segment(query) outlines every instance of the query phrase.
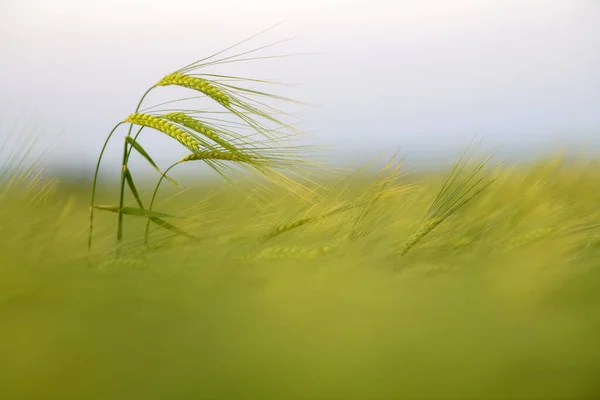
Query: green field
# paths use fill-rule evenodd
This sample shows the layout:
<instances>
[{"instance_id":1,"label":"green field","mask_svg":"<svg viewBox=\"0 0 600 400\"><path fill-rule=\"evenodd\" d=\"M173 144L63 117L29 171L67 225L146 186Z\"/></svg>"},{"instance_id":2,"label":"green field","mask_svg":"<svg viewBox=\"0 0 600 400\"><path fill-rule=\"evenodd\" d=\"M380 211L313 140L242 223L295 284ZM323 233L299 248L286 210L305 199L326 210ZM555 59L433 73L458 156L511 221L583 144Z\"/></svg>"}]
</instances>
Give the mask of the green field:
<instances>
[{"instance_id":1,"label":"green field","mask_svg":"<svg viewBox=\"0 0 600 400\"><path fill-rule=\"evenodd\" d=\"M34 139L7 128L1 135L17 139L17 147L0 147L0 399L121 400L188 399L599 399L600 391L600 167L593 157L574 157L568 152L509 166L469 148L452 167L411 171L398 156L383 155L373 162L344 169L318 162L318 148L305 146L295 121L277 107L291 100L255 88L270 81L198 72L204 67L255 59L253 52L203 59L158 79L108 135L107 142L123 148L121 164L108 163L102 147L95 172L78 180L40 172L44 160L29 152ZM149 136L185 151L172 167L157 164L144 147ZM148 93L170 93L166 86L186 91L180 98L149 107ZM142 161L146 174L131 162ZM206 99L209 109L193 101ZM88 167L72 164L73 172Z\"/></svg>"},{"instance_id":2,"label":"green field","mask_svg":"<svg viewBox=\"0 0 600 400\"><path fill-rule=\"evenodd\" d=\"M147 244L143 242L146 217L125 215L124 242L115 256L116 213L98 212L92 253L86 249L90 185L27 183L26 179L9 186L11 175L4 175L0 205L0 398L5 399L425 399L593 399L600 395L600 209L600 170L595 163L550 158L533 163L481 170L481 179L494 182L402 254L449 176L450 170L411 175L401 167L396 171L353 171L328 175L313 187L312 196L293 196L283 189L272 188L266 195L252 181L240 190L220 183L191 186L187 191L165 186L159 197L157 210L189 217L171 221L195 237L189 240L153 224ZM115 186L100 185L99 198L114 199ZM269 237L278 227L300 220L305 224ZM140 193L147 197L153 187L142 185ZM126 205L135 205L133 198L126 198Z\"/></svg>"}]
</instances>

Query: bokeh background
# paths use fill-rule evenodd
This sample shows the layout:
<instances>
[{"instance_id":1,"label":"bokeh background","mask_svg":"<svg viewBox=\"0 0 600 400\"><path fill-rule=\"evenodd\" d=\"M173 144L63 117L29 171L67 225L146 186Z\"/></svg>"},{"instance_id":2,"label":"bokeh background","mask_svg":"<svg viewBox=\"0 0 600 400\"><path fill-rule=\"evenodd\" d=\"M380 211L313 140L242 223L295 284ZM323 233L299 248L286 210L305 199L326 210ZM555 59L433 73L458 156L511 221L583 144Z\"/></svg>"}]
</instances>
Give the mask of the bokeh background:
<instances>
[{"instance_id":1,"label":"bokeh background","mask_svg":"<svg viewBox=\"0 0 600 400\"><path fill-rule=\"evenodd\" d=\"M382 154L386 156L399 147L410 163L429 164L455 155L476 135L490 149L499 147L503 158L522 158L568 145L573 152L596 151L600 143L600 74L600 3L594 0L512 0L504 1L368 0L342 1L284 0L229 0L206 2L191 0L107 0L100 2L81 0L3 0L0 4L0 105L9 116L0 120L6 132L15 119L28 121L22 129L39 130L56 145L47 163L63 173L88 173L109 129L131 112L143 91L163 75L193 61L212 54L283 21L278 27L241 47L241 51L291 38L296 38L272 48L267 54L316 53L309 55L229 65L215 70L245 76L280 80L298 85L277 91L315 106L285 108L303 120L301 128L310 133L309 142L330 146L328 157L333 162ZM147 139L164 153L157 160L172 160L171 147L161 148L159 137ZM108 151L112 161L118 162L118 151ZM57 133L62 134L56 146Z\"/></svg>"}]
</instances>

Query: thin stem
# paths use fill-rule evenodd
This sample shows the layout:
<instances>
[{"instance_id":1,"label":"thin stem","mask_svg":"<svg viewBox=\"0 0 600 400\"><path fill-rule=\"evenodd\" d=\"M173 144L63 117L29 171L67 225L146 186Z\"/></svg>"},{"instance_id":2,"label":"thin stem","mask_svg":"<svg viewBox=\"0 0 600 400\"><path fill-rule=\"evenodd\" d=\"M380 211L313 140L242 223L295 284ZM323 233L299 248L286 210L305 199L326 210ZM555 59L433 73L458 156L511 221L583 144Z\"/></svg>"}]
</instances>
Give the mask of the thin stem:
<instances>
[{"instance_id":1,"label":"thin stem","mask_svg":"<svg viewBox=\"0 0 600 400\"><path fill-rule=\"evenodd\" d=\"M124 147L122 167L121 186L120 197L120 201L118 221L118 225L117 240L119 244L122 240L123 232L122 228L123 222L123 215L122 210L124 203L124 193L125 175L127 167L127 163L131 153L133 146L128 148L128 143L125 139ZM137 139L144 127L141 127L138 131L134 138L134 143L136 139ZM118 245L117 251L119 251L119 247ZM130 129L131 132L131 126Z\"/></svg>"},{"instance_id":2,"label":"thin stem","mask_svg":"<svg viewBox=\"0 0 600 400\"><path fill-rule=\"evenodd\" d=\"M134 137L133 136L133 141L134 143L137 142L137 138L138 138L142 131L145 127L143 125L138 131ZM128 160L133 149L133 146L130 146L128 152L127 157L127 161Z\"/></svg>"},{"instance_id":3,"label":"thin stem","mask_svg":"<svg viewBox=\"0 0 600 400\"><path fill-rule=\"evenodd\" d=\"M122 209L124 205L124 198L125 176L127 165L128 145L126 140L124 140L124 147L122 165L120 188L120 195L119 206L118 221L117 240L118 246L117 251L119 251L120 245L122 241L123 231L123 214Z\"/></svg>"},{"instance_id":4,"label":"thin stem","mask_svg":"<svg viewBox=\"0 0 600 400\"><path fill-rule=\"evenodd\" d=\"M90 210L90 217L88 243L88 251L91 252L93 229L94 203L95 199L97 183L98 173L99 175L99 169L103 155L109 141L116 130L123 122L121 122L115 126L109 134L103 146L98 159L95 171L94 176L92 187L91 201Z\"/></svg>"},{"instance_id":5,"label":"thin stem","mask_svg":"<svg viewBox=\"0 0 600 400\"><path fill-rule=\"evenodd\" d=\"M167 175L170 170L181 163L180 161L173 164L162 173L161 177L157 183L151 199L150 203L148 207L148 213L145 232L145 246L148 242L149 231L150 219L150 214L157 194L160 186L162 182Z\"/></svg>"},{"instance_id":6,"label":"thin stem","mask_svg":"<svg viewBox=\"0 0 600 400\"><path fill-rule=\"evenodd\" d=\"M125 173L130 153L128 147L127 141L125 141L123 154L122 169L121 179L120 186L120 192L119 209L118 216L117 239L117 252L119 252L120 246L122 241L123 233L123 214L122 209L124 205ZM143 102L146 97L156 86L152 86L145 92L136 106L135 113L139 111ZM133 128L133 124L130 124L127 136L131 136L131 133Z\"/></svg>"}]
</instances>

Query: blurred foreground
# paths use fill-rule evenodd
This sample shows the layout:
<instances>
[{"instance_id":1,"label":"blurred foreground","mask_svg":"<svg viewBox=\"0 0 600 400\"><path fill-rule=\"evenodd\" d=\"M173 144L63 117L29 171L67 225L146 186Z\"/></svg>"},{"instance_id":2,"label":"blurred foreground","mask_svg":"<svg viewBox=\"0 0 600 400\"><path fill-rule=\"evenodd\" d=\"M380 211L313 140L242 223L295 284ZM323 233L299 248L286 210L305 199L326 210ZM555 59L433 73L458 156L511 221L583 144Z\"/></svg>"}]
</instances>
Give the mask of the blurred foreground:
<instances>
[{"instance_id":1,"label":"blurred foreground","mask_svg":"<svg viewBox=\"0 0 600 400\"><path fill-rule=\"evenodd\" d=\"M173 197L177 190L164 189L159 210L189 217L175 222L197 237L197 241L171 237L154 226L147 246L143 245L144 218L126 216L126 245L118 259L114 254L115 213L100 213L92 256L86 250L89 187L59 185L43 195L16 187L4 192L0 204L0 399L381 399L599 399L600 395L600 169L596 164L548 161L495 171L493 184L401 256L400 251L417 227L442 186L446 173L400 178L395 190L387 192L368 209L358 208L316 219L305 225L259 242L275 227L312 216L321 216L377 187L375 176L350 177L342 187L331 182L322 196L309 200L271 192L268 204L256 202L228 186L200 187Z\"/></svg>"}]
</instances>

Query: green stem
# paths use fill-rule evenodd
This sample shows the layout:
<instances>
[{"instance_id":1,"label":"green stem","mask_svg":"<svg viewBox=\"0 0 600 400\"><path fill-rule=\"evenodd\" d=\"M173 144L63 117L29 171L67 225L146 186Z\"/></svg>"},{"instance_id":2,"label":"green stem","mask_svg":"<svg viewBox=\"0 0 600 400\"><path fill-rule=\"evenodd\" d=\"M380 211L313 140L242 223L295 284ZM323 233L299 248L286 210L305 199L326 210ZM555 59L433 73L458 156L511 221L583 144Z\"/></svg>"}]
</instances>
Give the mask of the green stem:
<instances>
[{"instance_id":1,"label":"green stem","mask_svg":"<svg viewBox=\"0 0 600 400\"><path fill-rule=\"evenodd\" d=\"M124 145L122 168L121 184L120 199L120 203L119 210L123 209L124 201L124 194L125 176L125 172L127 165L133 146L128 148L128 143L126 139ZM119 244L122 240L123 232L123 213L119 212L118 225L117 240ZM138 131L134 138L134 142L136 141L144 127L141 127Z\"/></svg>"},{"instance_id":2,"label":"green stem","mask_svg":"<svg viewBox=\"0 0 600 400\"><path fill-rule=\"evenodd\" d=\"M148 241L150 221L150 213L152 210L153 205L160 186L162 182L167 175L167 174L171 169L180 164L180 162L177 162L173 164L162 173L161 177L158 181L152 196L151 201L148 207L148 215L146 224L145 235L145 244L147 245Z\"/></svg>"},{"instance_id":3,"label":"green stem","mask_svg":"<svg viewBox=\"0 0 600 400\"><path fill-rule=\"evenodd\" d=\"M124 149L123 153L122 170L120 186L120 190L119 211L118 216L117 239L117 253L119 251L123 236L123 214L122 209L124 205L125 173L125 167L126 169L130 153L127 141L125 141ZM145 98L156 86L151 86L143 95L137 105L135 112L136 114L138 112ZM131 136L131 133L133 128L133 124L130 124L127 136Z\"/></svg>"},{"instance_id":4,"label":"green stem","mask_svg":"<svg viewBox=\"0 0 600 400\"><path fill-rule=\"evenodd\" d=\"M91 202L90 209L89 226L88 247L88 251L92 252L91 251L92 244L93 226L94 206L99 170L102 158L108 143L112 136L116 130L123 122L119 122L111 131L106 139L99 156L96 167L92 187Z\"/></svg>"},{"instance_id":5,"label":"green stem","mask_svg":"<svg viewBox=\"0 0 600 400\"><path fill-rule=\"evenodd\" d=\"M119 252L121 241L122 243L123 231L123 215L122 209L124 205L124 198L125 176L125 172L127 167L128 145L126 139L124 142L124 148L123 155L121 176L120 189L120 196L118 218L117 243L118 245L117 252Z\"/></svg>"},{"instance_id":6,"label":"green stem","mask_svg":"<svg viewBox=\"0 0 600 400\"><path fill-rule=\"evenodd\" d=\"M143 125L138 131L134 137L133 140L133 142L136 142L139 136L144 128ZM128 151L127 158L128 160L133 149L133 146L131 146Z\"/></svg>"}]
</instances>

